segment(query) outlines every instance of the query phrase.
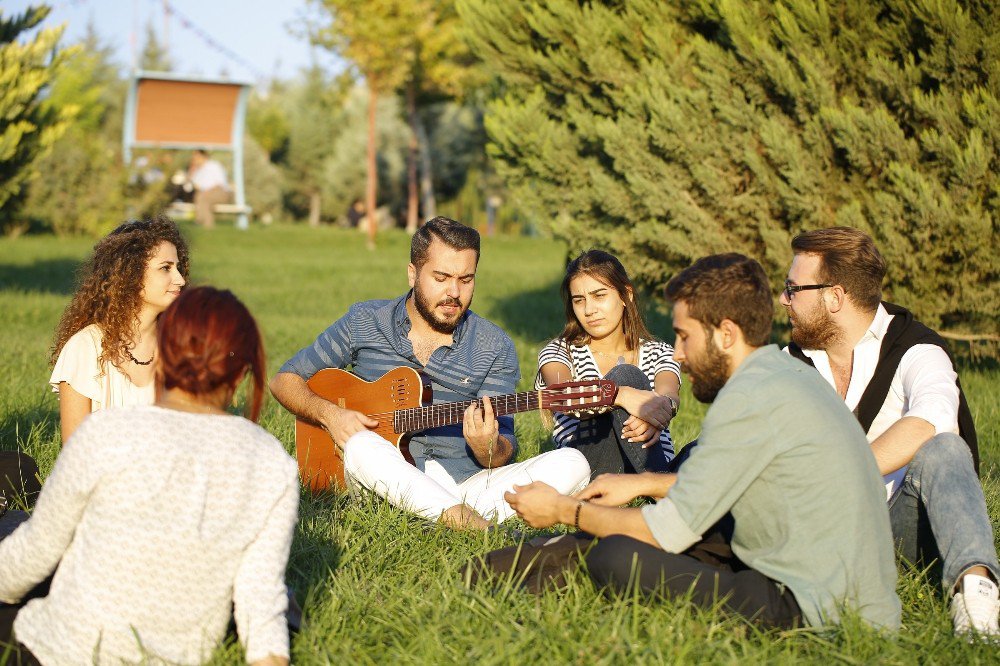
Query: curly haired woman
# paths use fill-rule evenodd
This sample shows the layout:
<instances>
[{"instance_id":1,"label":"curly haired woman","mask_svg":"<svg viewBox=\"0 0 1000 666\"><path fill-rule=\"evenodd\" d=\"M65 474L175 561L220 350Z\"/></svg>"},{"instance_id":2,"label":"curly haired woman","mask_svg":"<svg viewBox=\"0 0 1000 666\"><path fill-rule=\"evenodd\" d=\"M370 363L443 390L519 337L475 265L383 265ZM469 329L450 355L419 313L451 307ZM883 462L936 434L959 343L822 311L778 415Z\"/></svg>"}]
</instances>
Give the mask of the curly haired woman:
<instances>
[{"instance_id":1,"label":"curly haired woman","mask_svg":"<svg viewBox=\"0 0 1000 666\"><path fill-rule=\"evenodd\" d=\"M66 441L89 413L110 407L151 404L155 401L156 319L179 295L187 280L189 265L188 247L175 223L163 216L146 220L126 222L98 242L89 261L81 269L78 289L64 312L57 328L52 354L54 368L49 383L59 395L62 441Z\"/></svg>"}]
</instances>

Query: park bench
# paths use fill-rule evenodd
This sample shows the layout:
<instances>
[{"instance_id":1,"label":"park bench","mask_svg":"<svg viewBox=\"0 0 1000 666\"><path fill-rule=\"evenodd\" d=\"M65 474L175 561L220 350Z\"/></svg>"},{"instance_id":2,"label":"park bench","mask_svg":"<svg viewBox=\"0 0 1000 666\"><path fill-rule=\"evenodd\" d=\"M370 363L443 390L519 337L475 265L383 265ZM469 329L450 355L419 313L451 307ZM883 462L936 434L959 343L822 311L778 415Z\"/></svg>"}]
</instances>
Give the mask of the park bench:
<instances>
[{"instance_id":1,"label":"park bench","mask_svg":"<svg viewBox=\"0 0 1000 666\"><path fill-rule=\"evenodd\" d=\"M253 210L251 206L247 205L242 206L234 203L215 204L212 209L216 215L233 216L237 217L237 226L240 226L240 221L242 215L248 222L251 217ZM174 220L193 220L195 213L195 207L194 203L175 201L166 208L165 213Z\"/></svg>"},{"instance_id":2,"label":"park bench","mask_svg":"<svg viewBox=\"0 0 1000 666\"><path fill-rule=\"evenodd\" d=\"M214 205L214 212L225 215L236 215L236 228L247 229L252 208L246 204L243 163L243 142L246 106L250 88L249 82L182 76L166 72L137 71L132 74L125 109L123 128L123 157L126 164L132 165L134 149L181 150L223 150L232 152L232 179L234 203ZM179 203L168 205L167 214L183 218L194 215L194 205Z\"/></svg>"}]
</instances>

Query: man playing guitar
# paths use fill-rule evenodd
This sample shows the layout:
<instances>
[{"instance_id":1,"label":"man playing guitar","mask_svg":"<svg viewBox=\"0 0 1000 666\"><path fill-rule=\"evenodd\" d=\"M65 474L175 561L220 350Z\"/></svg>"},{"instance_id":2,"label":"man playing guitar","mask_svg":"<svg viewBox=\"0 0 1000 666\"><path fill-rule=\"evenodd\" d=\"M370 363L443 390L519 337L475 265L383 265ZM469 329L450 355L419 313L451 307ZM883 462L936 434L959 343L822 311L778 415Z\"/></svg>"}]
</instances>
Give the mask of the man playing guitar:
<instances>
[{"instance_id":1,"label":"man playing guitar","mask_svg":"<svg viewBox=\"0 0 1000 666\"><path fill-rule=\"evenodd\" d=\"M359 302L283 366L269 384L276 399L298 417L324 426L342 452L347 482L368 488L399 508L459 529L484 529L514 514L502 495L514 486L542 480L567 494L580 489L589 481L590 469L585 457L574 449L559 449L513 464L517 448L512 415L496 418L489 397L512 393L519 379L518 359L512 340L497 326L470 311L480 250L479 232L447 218L437 216L413 235L408 272L410 291L397 299ZM418 369L432 382L434 404L482 399L467 406L461 424L445 425L416 432L410 441L411 465L398 448L370 430L379 424L368 415L342 407L316 394L306 382L322 368L348 368L363 380L374 381L398 365Z\"/></svg>"}]
</instances>

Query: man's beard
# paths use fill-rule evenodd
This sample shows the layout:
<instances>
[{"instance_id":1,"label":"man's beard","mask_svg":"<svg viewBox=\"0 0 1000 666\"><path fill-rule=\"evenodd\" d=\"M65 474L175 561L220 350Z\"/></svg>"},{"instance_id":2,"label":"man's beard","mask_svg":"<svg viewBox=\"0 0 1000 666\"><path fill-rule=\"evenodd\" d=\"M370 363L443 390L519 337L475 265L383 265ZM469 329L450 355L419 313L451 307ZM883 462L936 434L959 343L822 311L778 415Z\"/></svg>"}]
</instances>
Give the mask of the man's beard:
<instances>
[{"instance_id":1,"label":"man's beard","mask_svg":"<svg viewBox=\"0 0 1000 666\"><path fill-rule=\"evenodd\" d=\"M439 333L448 334L453 333L466 310L467 304L463 305L459 299L446 298L435 305L423 294L418 285L414 285L414 305L418 313L433 330ZM435 312L436 305L457 305L459 310L453 318L449 319Z\"/></svg>"},{"instance_id":2,"label":"man's beard","mask_svg":"<svg viewBox=\"0 0 1000 666\"><path fill-rule=\"evenodd\" d=\"M791 311L788 312L791 325L792 323L791 339L803 349L816 350L824 350L840 339L841 332L821 303L817 303L816 309L804 316L793 316Z\"/></svg>"},{"instance_id":3,"label":"man's beard","mask_svg":"<svg viewBox=\"0 0 1000 666\"><path fill-rule=\"evenodd\" d=\"M712 403L729 378L729 359L715 346L713 338L708 337L704 352L696 358L689 355L681 367L683 372L689 376L691 383L693 395L702 403Z\"/></svg>"}]
</instances>

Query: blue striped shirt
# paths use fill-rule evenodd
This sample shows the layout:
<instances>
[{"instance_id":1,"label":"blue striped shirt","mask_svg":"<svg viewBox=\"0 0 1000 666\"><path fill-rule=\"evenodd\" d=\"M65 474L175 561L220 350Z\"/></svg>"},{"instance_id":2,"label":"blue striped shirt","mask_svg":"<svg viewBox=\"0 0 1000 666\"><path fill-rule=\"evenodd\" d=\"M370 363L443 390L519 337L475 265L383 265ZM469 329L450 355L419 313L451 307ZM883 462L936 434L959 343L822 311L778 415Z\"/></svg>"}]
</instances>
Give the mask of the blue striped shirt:
<instances>
[{"instance_id":1,"label":"blue striped shirt","mask_svg":"<svg viewBox=\"0 0 1000 666\"><path fill-rule=\"evenodd\" d=\"M435 349L425 367L417 360L408 336L412 324L406 309L406 301L412 291L394 300L375 300L353 304L347 313L318 336L313 344L301 350L281 367L280 371L293 373L308 381L319 370L327 368L351 369L354 374L367 381L374 381L393 368L404 366L419 370L432 382L434 404L468 400L479 397L513 393L520 377L518 359L513 342L500 328L468 310L454 331L452 344ZM436 460L459 484L483 468L465 442L460 423L416 432L410 441L410 451L418 468L423 470L426 460ZM517 448L512 415L498 418L500 434Z\"/></svg>"}]
</instances>

